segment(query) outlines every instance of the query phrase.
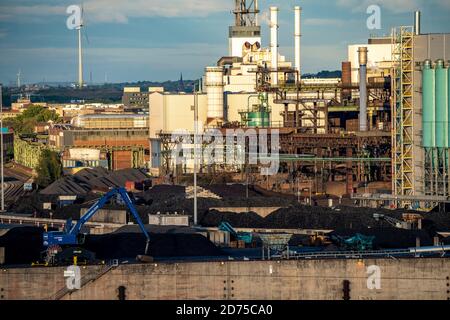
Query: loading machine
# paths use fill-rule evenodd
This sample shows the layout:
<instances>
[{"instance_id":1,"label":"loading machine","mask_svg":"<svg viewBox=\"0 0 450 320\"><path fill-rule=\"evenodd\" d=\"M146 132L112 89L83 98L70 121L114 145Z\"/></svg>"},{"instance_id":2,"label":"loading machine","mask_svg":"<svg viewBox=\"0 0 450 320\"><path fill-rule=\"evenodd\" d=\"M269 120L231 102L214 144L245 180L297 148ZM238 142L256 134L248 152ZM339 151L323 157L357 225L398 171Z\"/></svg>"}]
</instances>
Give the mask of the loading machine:
<instances>
[{"instance_id":1,"label":"loading machine","mask_svg":"<svg viewBox=\"0 0 450 320\"><path fill-rule=\"evenodd\" d=\"M233 236L236 240L241 241L242 241L246 244L251 244L253 240L253 236L252 233L242 232L238 232L232 227L230 223L226 222L222 222L219 226L219 230L229 232L231 236Z\"/></svg>"},{"instance_id":2,"label":"loading machine","mask_svg":"<svg viewBox=\"0 0 450 320\"><path fill-rule=\"evenodd\" d=\"M68 219L63 231L52 231L43 233L43 244L46 249L44 258L46 265L58 265L70 263L74 261L87 263L91 263L95 261L95 253L81 247L84 243L86 234L81 232L84 225L101 209L114 197L120 197L133 216L146 238L146 243L144 255L137 257L138 261L145 262L151 262L152 258L148 256L150 237L132 202L132 201L125 188L114 188L97 201L74 226L72 219Z\"/></svg>"}]
</instances>

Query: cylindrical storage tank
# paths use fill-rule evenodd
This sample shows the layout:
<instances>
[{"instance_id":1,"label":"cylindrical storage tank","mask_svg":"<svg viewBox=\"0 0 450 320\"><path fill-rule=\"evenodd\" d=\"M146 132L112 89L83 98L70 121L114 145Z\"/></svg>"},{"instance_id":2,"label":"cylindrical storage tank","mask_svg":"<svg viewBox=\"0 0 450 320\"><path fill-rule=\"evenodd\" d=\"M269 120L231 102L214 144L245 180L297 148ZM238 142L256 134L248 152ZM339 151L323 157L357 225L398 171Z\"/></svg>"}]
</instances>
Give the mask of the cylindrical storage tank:
<instances>
[{"instance_id":1,"label":"cylindrical storage tank","mask_svg":"<svg viewBox=\"0 0 450 320\"><path fill-rule=\"evenodd\" d=\"M422 85L423 89L422 102L423 116L422 114L423 126L423 147L428 148L436 147L435 134L436 129L435 124L436 119L435 112L435 71L432 67L431 61L427 59L424 63L422 74Z\"/></svg>"},{"instance_id":2,"label":"cylindrical storage tank","mask_svg":"<svg viewBox=\"0 0 450 320\"><path fill-rule=\"evenodd\" d=\"M270 113L266 112L250 112L248 115L248 126L251 127L257 127L262 128L271 126L270 125Z\"/></svg>"},{"instance_id":3,"label":"cylindrical storage tank","mask_svg":"<svg viewBox=\"0 0 450 320\"><path fill-rule=\"evenodd\" d=\"M447 95L448 101L447 99L448 109L449 110L448 112L449 118L450 116L450 60L448 61L447 72L447 85L448 83L447 90ZM450 120L448 123L448 127L449 139L448 141L450 145Z\"/></svg>"},{"instance_id":4,"label":"cylindrical storage tank","mask_svg":"<svg viewBox=\"0 0 450 320\"><path fill-rule=\"evenodd\" d=\"M207 103L208 107L207 112L207 116L208 120L220 119L224 119L224 92L223 71L223 67L207 67L205 73L206 83Z\"/></svg>"},{"instance_id":5,"label":"cylindrical storage tank","mask_svg":"<svg viewBox=\"0 0 450 320\"><path fill-rule=\"evenodd\" d=\"M448 107L448 70L444 66L444 60L437 60L435 70L436 76L436 91L435 89L436 97L436 146L439 148L448 148L448 132L449 134L448 125L448 116L449 112Z\"/></svg>"}]
</instances>

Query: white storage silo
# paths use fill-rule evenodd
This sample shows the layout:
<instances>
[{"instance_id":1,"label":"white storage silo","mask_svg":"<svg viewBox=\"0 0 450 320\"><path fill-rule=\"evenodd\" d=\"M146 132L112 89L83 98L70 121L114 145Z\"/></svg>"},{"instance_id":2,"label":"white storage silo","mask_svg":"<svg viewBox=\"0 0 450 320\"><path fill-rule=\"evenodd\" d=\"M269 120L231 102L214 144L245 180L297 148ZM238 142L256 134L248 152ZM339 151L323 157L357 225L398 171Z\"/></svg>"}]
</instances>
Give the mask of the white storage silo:
<instances>
[{"instance_id":1,"label":"white storage silo","mask_svg":"<svg viewBox=\"0 0 450 320\"><path fill-rule=\"evenodd\" d=\"M223 71L223 67L207 67L205 74L206 81L205 82L207 97L207 102L208 108L207 115L208 121L212 121L218 119L224 119L224 92Z\"/></svg>"}]
</instances>

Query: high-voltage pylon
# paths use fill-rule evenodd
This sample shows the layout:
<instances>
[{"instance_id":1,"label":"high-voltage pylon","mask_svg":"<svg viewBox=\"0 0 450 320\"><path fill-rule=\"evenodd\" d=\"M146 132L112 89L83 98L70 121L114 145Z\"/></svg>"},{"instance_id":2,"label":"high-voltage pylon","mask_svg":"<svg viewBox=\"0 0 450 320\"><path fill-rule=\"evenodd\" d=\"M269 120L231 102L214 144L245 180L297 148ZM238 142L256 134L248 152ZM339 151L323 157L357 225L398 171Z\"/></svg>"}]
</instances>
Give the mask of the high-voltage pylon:
<instances>
[{"instance_id":1,"label":"high-voltage pylon","mask_svg":"<svg viewBox=\"0 0 450 320\"><path fill-rule=\"evenodd\" d=\"M258 15L259 13L258 0L235 0L235 8L233 12L235 16L235 26L239 27L240 26L258 26Z\"/></svg>"}]
</instances>

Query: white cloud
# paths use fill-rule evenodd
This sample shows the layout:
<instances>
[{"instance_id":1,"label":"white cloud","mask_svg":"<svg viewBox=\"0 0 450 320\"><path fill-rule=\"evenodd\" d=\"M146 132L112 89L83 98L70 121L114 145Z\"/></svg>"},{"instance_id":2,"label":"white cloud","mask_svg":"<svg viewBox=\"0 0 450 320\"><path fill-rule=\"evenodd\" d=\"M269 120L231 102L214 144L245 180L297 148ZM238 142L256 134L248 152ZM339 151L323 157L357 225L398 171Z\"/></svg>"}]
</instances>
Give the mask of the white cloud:
<instances>
[{"instance_id":1,"label":"white cloud","mask_svg":"<svg viewBox=\"0 0 450 320\"><path fill-rule=\"evenodd\" d=\"M410 12L416 9L420 8L421 4L424 4L426 0L365 0L337 0L337 4L342 7L350 8L353 12L366 11L369 6L376 4L381 6L382 8L390 11L396 13Z\"/></svg>"},{"instance_id":2,"label":"white cloud","mask_svg":"<svg viewBox=\"0 0 450 320\"><path fill-rule=\"evenodd\" d=\"M101 22L127 23L130 19L134 18L157 17L203 17L216 12L222 12L230 9L229 1L217 0L136 0L132 1L118 0L86 0L83 4L86 15L90 23ZM6 5L0 6L0 20L9 20L24 16L31 17L42 17L56 15L65 15L66 7L71 4L67 0L66 5Z\"/></svg>"},{"instance_id":3,"label":"white cloud","mask_svg":"<svg viewBox=\"0 0 450 320\"><path fill-rule=\"evenodd\" d=\"M118 48L114 47L92 48L87 48L84 53L85 72L94 71L94 80L99 81L103 79L103 75L107 71L110 81L133 81L137 79L148 80L160 80L178 77L180 72L187 76L192 75L199 76L205 65L216 63L217 59L226 49L226 45L213 45L198 43L192 43L188 45L182 44L164 47L146 48ZM26 82L33 82L42 81L44 75L47 81L75 81L77 74L77 50L75 45L74 47L6 48L0 50L0 68L4 77L15 73L19 67L27 77Z\"/></svg>"},{"instance_id":4,"label":"white cloud","mask_svg":"<svg viewBox=\"0 0 450 320\"><path fill-rule=\"evenodd\" d=\"M304 24L306 25L313 26L336 26L338 27L346 25L348 22L343 20L335 19L331 19L313 18L309 18L304 20Z\"/></svg>"},{"instance_id":5,"label":"white cloud","mask_svg":"<svg viewBox=\"0 0 450 320\"><path fill-rule=\"evenodd\" d=\"M352 11L356 12L360 12L365 11L371 5L380 5L382 8L394 13L399 13L410 12L421 8L432 3L443 6L449 7L450 0L337 0L337 3L339 6L351 8Z\"/></svg>"}]
</instances>

